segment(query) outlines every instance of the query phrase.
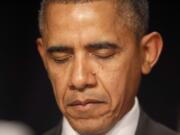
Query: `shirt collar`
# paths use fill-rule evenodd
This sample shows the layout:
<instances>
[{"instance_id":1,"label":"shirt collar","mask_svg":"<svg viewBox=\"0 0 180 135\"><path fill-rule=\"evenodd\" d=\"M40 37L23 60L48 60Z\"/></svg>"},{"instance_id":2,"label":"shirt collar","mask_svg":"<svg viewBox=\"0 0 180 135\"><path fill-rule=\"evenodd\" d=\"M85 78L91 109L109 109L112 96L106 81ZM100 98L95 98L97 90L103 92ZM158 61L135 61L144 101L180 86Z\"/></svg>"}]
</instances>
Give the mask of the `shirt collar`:
<instances>
[{"instance_id":1,"label":"shirt collar","mask_svg":"<svg viewBox=\"0 0 180 135\"><path fill-rule=\"evenodd\" d=\"M105 135L135 135L135 132L137 127L140 114L139 102L138 101L137 96L135 99L135 102L132 108L128 113L124 115L122 119L116 123L116 125ZM63 118L63 124L62 131L62 135L79 135L70 125L66 118L64 116Z\"/></svg>"},{"instance_id":2,"label":"shirt collar","mask_svg":"<svg viewBox=\"0 0 180 135\"><path fill-rule=\"evenodd\" d=\"M138 100L136 96L135 101L135 102L132 108L128 113L123 116L121 120L116 123L116 125L105 135L135 135L136 129L137 127L140 114L140 110Z\"/></svg>"}]
</instances>

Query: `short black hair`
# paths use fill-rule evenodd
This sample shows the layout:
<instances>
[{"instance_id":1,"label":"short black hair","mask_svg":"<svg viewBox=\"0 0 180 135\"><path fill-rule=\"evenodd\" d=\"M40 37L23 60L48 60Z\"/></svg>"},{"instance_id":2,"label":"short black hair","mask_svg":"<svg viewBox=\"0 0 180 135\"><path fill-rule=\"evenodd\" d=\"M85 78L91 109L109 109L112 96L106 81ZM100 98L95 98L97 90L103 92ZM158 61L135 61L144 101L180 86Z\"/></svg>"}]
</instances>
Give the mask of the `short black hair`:
<instances>
[{"instance_id":1,"label":"short black hair","mask_svg":"<svg viewBox=\"0 0 180 135\"><path fill-rule=\"evenodd\" d=\"M141 38L148 30L149 26L149 7L148 0L114 0L117 4L117 11L119 15L124 18L126 22L129 26L135 33L137 37L137 38ZM45 20L48 5L52 3L60 3L65 4L72 3L76 4L77 3L83 3L97 1L99 0L42 0L40 9L39 14L39 27L41 35L43 32Z\"/></svg>"}]
</instances>

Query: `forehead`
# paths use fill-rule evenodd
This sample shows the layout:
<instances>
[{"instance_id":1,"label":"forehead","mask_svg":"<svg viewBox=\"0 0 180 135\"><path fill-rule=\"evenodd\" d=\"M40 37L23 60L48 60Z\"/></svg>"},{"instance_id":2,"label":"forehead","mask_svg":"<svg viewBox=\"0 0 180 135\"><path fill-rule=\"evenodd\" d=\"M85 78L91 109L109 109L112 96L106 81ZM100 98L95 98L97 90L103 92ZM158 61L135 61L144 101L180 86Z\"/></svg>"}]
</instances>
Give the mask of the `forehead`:
<instances>
[{"instance_id":1,"label":"forehead","mask_svg":"<svg viewBox=\"0 0 180 135\"><path fill-rule=\"evenodd\" d=\"M49 18L52 15L56 15L58 13L59 18L60 17L67 18L71 17L77 19L83 19L83 17L87 18L88 17L92 17L94 15L99 14L103 17L105 16L103 15L113 16L111 15L116 14L115 10L116 5L115 2L114 2L110 0L98 0L100 1L96 1L81 3L66 3L68 4L61 3L55 2L57 3L50 3L47 9L47 14ZM55 12L56 14L54 14ZM67 15L68 13L68 17Z\"/></svg>"},{"instance_id":2,"label":"forehead","mask_svg":"<svg viewBox=\"0 0 180 135\"><path fill-rule=\"evenodd\" d=\"M84 41L91 40L100 40L101 37L103 39L110 38L116 41L117 37L117 33L119 33L127 31L124 26L125 22L117 15L116 6L114 2L110 0L109 1L103 0L102 1L98 1L83 3L76 3L78 4L71 3L67 4L55 3L51 4L48 6L46 24L47 24L47 28L46 29L49 40L57 41L58 40L62 42L68 42L78 40L82 42L83 39Z\"/></svg>"}]
</instances>

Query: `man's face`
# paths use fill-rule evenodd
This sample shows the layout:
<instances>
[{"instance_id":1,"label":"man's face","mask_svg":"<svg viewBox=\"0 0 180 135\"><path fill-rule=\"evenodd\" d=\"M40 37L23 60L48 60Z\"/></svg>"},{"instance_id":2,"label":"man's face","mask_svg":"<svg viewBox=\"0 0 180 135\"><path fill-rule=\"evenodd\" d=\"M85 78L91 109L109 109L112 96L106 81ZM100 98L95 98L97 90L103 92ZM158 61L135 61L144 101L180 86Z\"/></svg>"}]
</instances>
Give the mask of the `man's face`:
<instances>
[{"instance_id":1,"label":"man's face","mask_svg":"<svg viewBox=\"0 0 180 135\"><path fill-rule=\"evenodd\" d=\"M44 34L40 51L42 57L50 79L58 106L73 128L80 133L90 134L89 133L95 134L107 132L132 106L134 102L134 98L137 92L141 74L141 65L142 59L140 54L140 48L136 43L136 38L133 32L129 30L124 21L118 16L117 16L114 3L109 1L96 1L92 2L79 4L50 4L48 9L47 16L46 29Z\"/></svg>"}]
</instances>

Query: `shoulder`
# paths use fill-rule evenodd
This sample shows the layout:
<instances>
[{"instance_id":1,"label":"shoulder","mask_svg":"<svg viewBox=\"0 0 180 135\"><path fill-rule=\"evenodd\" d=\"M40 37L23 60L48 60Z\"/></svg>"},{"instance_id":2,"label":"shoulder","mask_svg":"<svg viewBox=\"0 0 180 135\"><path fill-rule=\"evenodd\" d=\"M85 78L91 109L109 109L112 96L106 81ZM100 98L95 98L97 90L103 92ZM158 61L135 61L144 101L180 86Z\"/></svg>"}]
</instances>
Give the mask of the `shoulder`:
<instances>
[{"instance_id":1,"label":"shoulder","mask_svg":"<svg viewBox=\"0 0 180 135\"><path fill-rule=\"evenodd\" d=\"M58 125L44 133L43 135L60 135L61 134L61 130L62 126L60 122Z\"/></svg>"},{"instance_id":2,"label":"shoulder","mask_svg":"<svg viewBox=\"0 0 180 135\"><path fill-rule=\"evenodd\" d=\"M152 122L152 129L154 129L154 131L153 132L157 134L170 135L177 135L177 133L174 133L176 132L172 130L159 123L152 120L151 124Z\"/></svg>"},{"instance_id":3,"label":"shoulder","mask_svg":"<svg viewBox=\"0 0 180 135\"><path fill-rule=\"evenodd\" d=\"M52 129L44 133L43 135L55 135L56 133L55 128Z\"/></svg>"},{"instance_id":4,"label":"shoulder","mask_svg":"<svg viewBox=\"0 0 180 135\"><path fill-rule=\"evenodd\" d=\"M177 133L161 124L151 119L147 114L142 111L140 115L138 126L136 131L136 135L145 135L143 134L150 135L177 135Z\"/></svg>"}]
</instances>

